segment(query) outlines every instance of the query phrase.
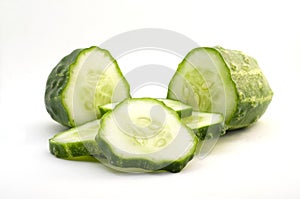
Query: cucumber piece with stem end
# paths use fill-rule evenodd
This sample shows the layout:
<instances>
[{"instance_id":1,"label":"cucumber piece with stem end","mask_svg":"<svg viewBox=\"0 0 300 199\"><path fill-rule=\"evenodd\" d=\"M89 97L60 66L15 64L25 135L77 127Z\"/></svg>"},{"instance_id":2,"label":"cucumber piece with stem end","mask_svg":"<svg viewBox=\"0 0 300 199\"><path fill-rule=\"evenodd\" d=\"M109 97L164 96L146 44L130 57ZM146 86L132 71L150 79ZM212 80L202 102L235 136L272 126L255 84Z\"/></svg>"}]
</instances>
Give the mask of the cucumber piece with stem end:
<instances>
[{"instance_id":1,"label":"cucumber piece with stem end","mask_svg":"<svg viewBox=\"0 0 300 199\"><path fill-rule=\"evenodd\" d=\"M108 51L95 46L84 49L79 49L75 50L70 54L63 58L51 72L46 83L45 100L46 109L52 118L56 121L66 126L72 127L77 126L101 117L98 106L112 102L118 102L130 97L129 89L129 85L123 76L116 61Z\"/></svg>"},{"instance_id":2,"label":"cucumber piece with stem end","mask_svg":"<svg viewBox=\"0 0 300 199\"><path fill-rule=\"evenodd\" d=\"M95 139L107 160L115 168L127 168L140 170L140 169L152 171L163 170L174 172L180 172L192 158L196 149L198 140L193 131L184 125L175 111L169 108L159 101L151 98L142 98L140 99L128 99L118 104L114 110L104 115L102 121L100 129Z\"/></svg>"},{"instance_id":3,"label":"cucumber piece with stem end","mask_svg":"<svg viewBox=\"0 0 300 199\"><path fill-rule=\"evenodd\" d=\"M192 106L194 110L199 111L220 113L224 115L226 128L230 130L246 127L254 123L263 115L272 99L273 93L266 79L258 65L255 59L239 51L233 50L229 50L219 47L202 47L191 50L179 65L177 70L170 82L168 92L167 98L177 100Z\"/></svg>"}]
</instances>

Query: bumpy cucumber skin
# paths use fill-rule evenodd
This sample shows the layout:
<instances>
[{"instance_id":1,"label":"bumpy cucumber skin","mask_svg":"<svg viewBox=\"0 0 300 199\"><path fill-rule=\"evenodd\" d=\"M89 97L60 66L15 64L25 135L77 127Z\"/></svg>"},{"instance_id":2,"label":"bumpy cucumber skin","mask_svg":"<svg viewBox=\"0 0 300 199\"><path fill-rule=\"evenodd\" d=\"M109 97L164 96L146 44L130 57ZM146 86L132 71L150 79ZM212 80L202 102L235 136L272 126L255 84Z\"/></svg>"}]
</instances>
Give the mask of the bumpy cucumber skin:
<instances>
[{"instance_id":1,"label":"bumpy cucumber skin","mask_svg":"<svg viewBox=\"0 0 300 199\"><path fill-rule=\"evenodd\" d=\"M101 126L98 133L95 138L98 145L103 154L106 158L109 164L117 167L126 168L137 168L144 169L150 171L159 171L161 170L176 173L180 172L188 163L189 161L193 159L196 148L198 143L198 139L195 135L195 139L193 141L193 148L183 158L176 160L172 162L159 162L161 163L154 162L148 159L138 158L121 158L116 154L112 148L101 136L101 131L104 127L106 118L108 118L112 112L108 112L102 117L102 121ZM154 100L162 105L167 109L172 112L174 116L180 119L177 113L169 107L162 102L155 99L149 98L142 98L145 100ZM184 128L186 128L190 131L191 135L194 135L193 131L189 128L183 124L182 124ZM119 107L121 103L117 105Z\"/></svg>"},{"instance_id":2,"label":"bumpy cucumber skin","mask_svg":"<svg viewBox=\"0 0 300 199\"><path fill-rule=\"evenodd\" d=\"M94 140L83 141L68 143L60 143L50 138L49 143L49 147L51 154L59 158L66 159L73 159L79 157L89 156L94 155L101 156L101 152L97 144Z\"/></svg>"},{"instance_id":3,"label":"bumpy cucumber skin","mask_svg":"<svg viewBox=\"0 0 300 199\"><path fill-rule=\"evenodd\" d=\"M237 99L237 104L236 109L229 119L226 120L225 126L226 130L232 130L247 127L252 124L256 122L263 114L266 110L272 99L273 93L267 80L258 65L256 60L240 51L224 49L224 48L218 46L216 47L202 47L191 50L179 66L174 76L181 73L180 72L184 66L183 63L187 60L189 55L194 51L201 50L211 51L220 55L224 62L227 68L229 75L234 86ZM173 99L172 96L172 92L169 87L168 91L167 98Z\"/></svg>"},{"instance_id":4,"label":"bumpy cucumber skin","mask_svg":"<svg viewBox=\"0 0 300 199\"><path fill-rule=\"evenodd\" d=\"M48 77L47 81L46 86L45 98L44 98L47 111L54 120L62 124L63 125L71 127L74 126L74 121L70 120L69 116L62 99L62 94L68 83L70 74L70 66L74 63L75 63L77 59L79 54L84 50L82 49L76 49L70 54L66 56L57 64Z\"/></svg>"},{"instance_id":5,"label":"bumpy cucumber skin","mask_svg":"<svg viewBox=\"0 0 300 199\"><path fill-rule=\"evenodd\" d=\"M228 50L218 46L213 48L220 53L230 71L231 77L235 87L237 96L237 107L230 121L226 126L231 130L246 127L256 122L263 114L266 110L271 101L273 96L273 92L267 80L258 65L257 61L252 57L247 55L240 51L232 50Z\"/></svg>"}]
</instances>

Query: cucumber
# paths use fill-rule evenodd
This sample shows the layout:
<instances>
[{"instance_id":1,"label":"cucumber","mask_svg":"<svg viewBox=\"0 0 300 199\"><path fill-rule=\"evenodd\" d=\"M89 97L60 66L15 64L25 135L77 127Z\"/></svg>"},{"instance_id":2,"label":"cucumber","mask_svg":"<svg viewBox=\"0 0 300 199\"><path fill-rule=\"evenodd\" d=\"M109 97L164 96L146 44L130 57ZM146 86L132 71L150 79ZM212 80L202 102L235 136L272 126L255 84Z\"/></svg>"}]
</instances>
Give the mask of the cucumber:
<instances>
[{"instance_id":1,"label":"cucumber","mask_svg":"<svg viewBox=\"0 0 300 199\"><path fill-rule=\"evenodd\" d=\"M182 118L187 117L192 115L193 108L190 106L175 100L166 99L160 98L156 99L162 102L167 106L177 112L178 115ZM99 105L99 109L102 115L104 115L106 112L111 111L116 107L118 103L109 103L111 104L107 104L100 106Z\"/></svg>"},{"instance_id":2,"label":"cucumber","mask_svg":"<svg viewBox=\"0 0 300 199\"><path fill-rule=\"evenodd\" d=\"M59 158L68 159L73 159L79 157L89 156L93 155L102 156L101 150L99 149L97 144L95 141L95 137L100 127L100 120L96 120L91 122L90 122L80 126L72 128L60 133L56 134L53 138L49 139L49 144L50 152L55 156Z\"/></svg>"},{"instance_id":3,"label":"cucumber","mask_svg":"<svg viewBox=\"0 0 300 199\"><path fill-rule=\"evenodd\" d=\"M108 103L110 104L106 104L98 107L101 114L103 115L108 112L113 110L119 103Z\"/></svg>"},{"instance_id":4,"label":"cucumber","mask_svg":"<svg viewBox=\"0 0 300 199\"><path fill-rule=\"evenodd\" d=\"M95 141L95 137L97 134L100 127L100 120L96 120L87 123L83 125L69 129L63 132L56 134L53 138L49 139L49 144L50 152L54 155L59 158L66 159L74 159L80 157L97 156L97 158L101 157L102 158L104 157ZM191 116L183 118L181 118L181 122L194 131L195 135L201 140L212 137L212 135L220 134L224 134L224 130L223 125L224 120L223 116L219 114L198 112L193 112Z\"/></svg>"},{"instance_id":5,"label":"cucumber","mask_svg":"<svg viewBox=\"0 0 300 199\"><path fill-rule=\"evenodd\" d=\"M163 170L174 172L180 172L192 158L197 145L198 140L193 131L184 125L175 111L166 106L161 102L157 100L149 98L142 98L140 99L128 99L117 105L114 110L105 114L102 118L101 126L95 139L99 147L106 158L109 164L116 168L140 169L152 171Z\"/></svg>"},{"instance_id":6,"label":"cucumber","mask_svg":"<svg viewBox=\"0 0 300 199\"><path fill-rule=\"evenodd\" d=\"M187 118L182 118L181 120L185 125L191 129L192 129L199 139L200 140L208 139L214 136L215 135L221 135L225 134L224 123L224 118L221 114L200 112L193 111L192 116L186 117Z\"/></svg>"},{"instance_id":7,"label":"cucumber","mask_svg":"<svg viewBox=\"0 0 300 199\"><path fill-rule=\"evenodd\" d=\"M164 103L164 104L172 109L177 112L178 115L182 118L187 117L192 115L193 108L192 107L192 106L187 105L179 101L167 99L159 98L160 99L156 99L158 100Z\"/></svg>"},{"instance_id":8,"label":"cucumber","mask_svg":"<svg viewBox=\"0 0 300 199\"><path fill-rule=\"evenodd\" d=\"M56 134L53 138L49 139L49 144L50 152L54 155L59 158L66 159L75 159L79 157L83 157L96 156L97 159L102 158L102 163L104 157L95 141L95 137L97 134L100 127L100 120L96 120L87 123L83 125L69 129L63 132ZM191 129L200 140L204 140L206 138L212 137L212 135L220 134L224 134L223 123L224 120L222 115L218 114L198 112L194 112L190 117L181 118L181 122Z\"/></svg>"},{"instance_id":9,"label":"cucumber","mask_svg":"<svg viewBox=\"0 0 300 199\"><path fill-rule=\"evenodd\" d=\"M46 108L51 117L56 121L66 126L72 127L77 126L101 117L98 106L101 105L113 102L118 102L130 97L129 89L129 85L122 74L115 59L110 54L108 51L95 46L84 49L79 49L75 50L70 54L63 58L52 71L49 76L46 84L45 101Z\"/></svg>"},{"instance_id":10,"label":"cucumber","mask_svg":"<svg viewBox=\"0 0 300 199\"><path fill-rule=\"evenodd\" d=\"M169 83L167 98L177 100L192 106L194 111L213 112L224 114L226 129L231 130L246 127L254 123L263 115L272 99L273 93L266 79L258 65L255 59L239 51L233 50L228 50L221 47L202 47L191 50L180 64L176 72Z\"/></svg>"}]
</instances>

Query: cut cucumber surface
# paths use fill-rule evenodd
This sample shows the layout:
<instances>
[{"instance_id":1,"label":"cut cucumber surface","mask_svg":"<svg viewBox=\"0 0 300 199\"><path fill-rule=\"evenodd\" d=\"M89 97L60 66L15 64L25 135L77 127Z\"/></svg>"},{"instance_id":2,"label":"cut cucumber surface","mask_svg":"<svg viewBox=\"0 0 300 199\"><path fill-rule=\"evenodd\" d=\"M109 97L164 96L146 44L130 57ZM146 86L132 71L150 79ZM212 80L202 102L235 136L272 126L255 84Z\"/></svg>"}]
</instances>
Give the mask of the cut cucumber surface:
<instances>
[{"instance_id":1,"label":"cut cucumber surface","mask_svg":"<svg viewBox=\"0 0 300 199\"><path fill-rule=\"evenodd\" d=\"M224 118L221 114L213 113L198 112L194 111L191 116L184 118L181 119L182 122L191 129L192 129L197 136L200 140L208 139L214 136L217 136L225 134L224 123Z\"/></svg>"},{"instance_id":2,"label":"cut cucumber surface","mask_svg":"<svg viewBox=\"0 0 300 199\"><path fill-rule=\"evenodd\" d=\"M88 156L92 156L96 155L101 157L102 155L101 151L95 141L95 137L100 127L100 120L97 120L90 122L80 126L72 128L63 132L57 134L49 140L49 144L50 152L54 155L59 158L68 159L73 159L79 157Z\"/></svg>"},{"instance_id":3,"label":"cut cucumber surface","mask_svg":"<svg viewBox=\"0 0 300 199\"><path fill-rule=\"evenodd\" d=\"M236 129L246 127L258 120L265 111L272 99L273 93L265 77L259 67L255 59L239 51L229 50L219 47L200 47L191 51L180 64L169 85L167 98L177 100L192 106L195 111L222 113L225 117L226 129Z\"/></svg>"},{"instance_id":4,"label":"cut cucumber surface","mask_svg":"<svg viewBox=\"0 0 300 199\"><path fill-rule=\"evenodd\" d=\"M96 137L96 141L110 164L118 168L142 169L151 171L162 170L166 170L172 172L180 172L192 158L197 145L198 139L195 135L192 130L187 127L181 122L179 117L176 112L166 106L161 102L157 100L148 98L142 98L140 99L128 99L119 104L113 111L108 113L103 116L100 129Z\"/></svg>"},{"instance_id":5,"label":"cut cucumber surface","mask_svg":"<svg viewBox=\"0 0 300 199\"><path fill-rule=\"evenodd\" d=\"M49 75L46 86L45 101L46 109L53 119L66 126L74 127L96 119L101 117L98 106L101 105L113 102L118 102L130 97L129 86L122 74L115 59L110 54L108 51L95 46L85 49L78 49L62 59Z\"/></svg>"},{"instance_id":6,"label":"cut cucumber surface","mask_svg":"<svg viewBox=\"0 0 300 199\"><path fill-rule=\"evenodd\" d=\"M193 108L192 107L192 106L187 105L179 101L168 99L159 98L155 100L158 100L162 102L167 106L177 112L178 115L182 118L187 117L192 115ZM99 109L102 115L104 115L106 112L111 111L119 104L117 103L109 103L111 104L107 104L100 106L99 105Z\"/></svg>"}]
</instances>

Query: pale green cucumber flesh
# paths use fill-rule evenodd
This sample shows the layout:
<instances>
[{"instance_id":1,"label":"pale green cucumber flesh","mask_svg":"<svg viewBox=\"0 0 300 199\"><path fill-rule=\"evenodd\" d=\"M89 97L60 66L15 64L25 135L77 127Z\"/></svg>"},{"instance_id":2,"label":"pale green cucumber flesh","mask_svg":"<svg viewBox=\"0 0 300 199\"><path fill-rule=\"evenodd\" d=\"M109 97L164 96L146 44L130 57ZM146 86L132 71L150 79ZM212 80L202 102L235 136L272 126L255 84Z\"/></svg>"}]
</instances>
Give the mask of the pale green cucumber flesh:
<instances>
[{"instance_id":1,"label":"pale green cucumber flesh","mask_svg":"<svg viewBox=\"0 0 300 199\"><path fill-rule=\"evenodd\" d=\"M200 111L222 113L225 117L226 129L234 129L246 127L258 120L265 111L272 98L273 93L266 79L262 73L255 59L239 51L227 50L220 47L209 48L205 47L193 49L179 65L179 66L169 85L168 95L167 98L178 100L193 106L194 110Z\"/></svg>"},{"instance_id":2,"label":"pale green cucumber flesh","mask_svg":"<svg viewBox=\"0 0 300 199\"><path fill-rule=\"evenodd\" d=\"M110 164L118 168L142 169L151 171L162 170L166 170L172 172L178 172L183 169L188 162L192 159L198 140L192 130L182 124L179 117L176 112L166 106L157 100L148 98L140 99L128 99L117 105L113 111L108 113L103 116L101 126L96 138L97 143Z\"/></svg>"},{"instance_id":3,"label":"pale green cucumber flesh","mask_svg":"<svg viewBox=\"0 0 300 199\"><path fill-rule=\"evenodd\" d=\"M47 110L53 119L64 125L72 127L77 126L101 117L98 106L112 102L116 102L121 101L126 98L130 97L128 83L124 78L116 62L109 52L94 46L86 49L79 49L74 51L69 55L63 58L53 70L48 77L45 95L45 102Z\"/></svg>"},{"instance_id":4,"label":"pale green cucumber flesh","mask_svg":"<svg viewBox=\"0 0 300 199\"><path fill-rule=\"evenodd\" d=\"M53 138L49 139L49 144L50 152L54 155L59 158L68 159L74 159L79 157L92 156L96 155L101 157L102 155L101 151L95 141L95 137L100 127L100 120L96 120L77 127L74 127L63 132L56 134Z\"/></svg>"}]
</instances>

